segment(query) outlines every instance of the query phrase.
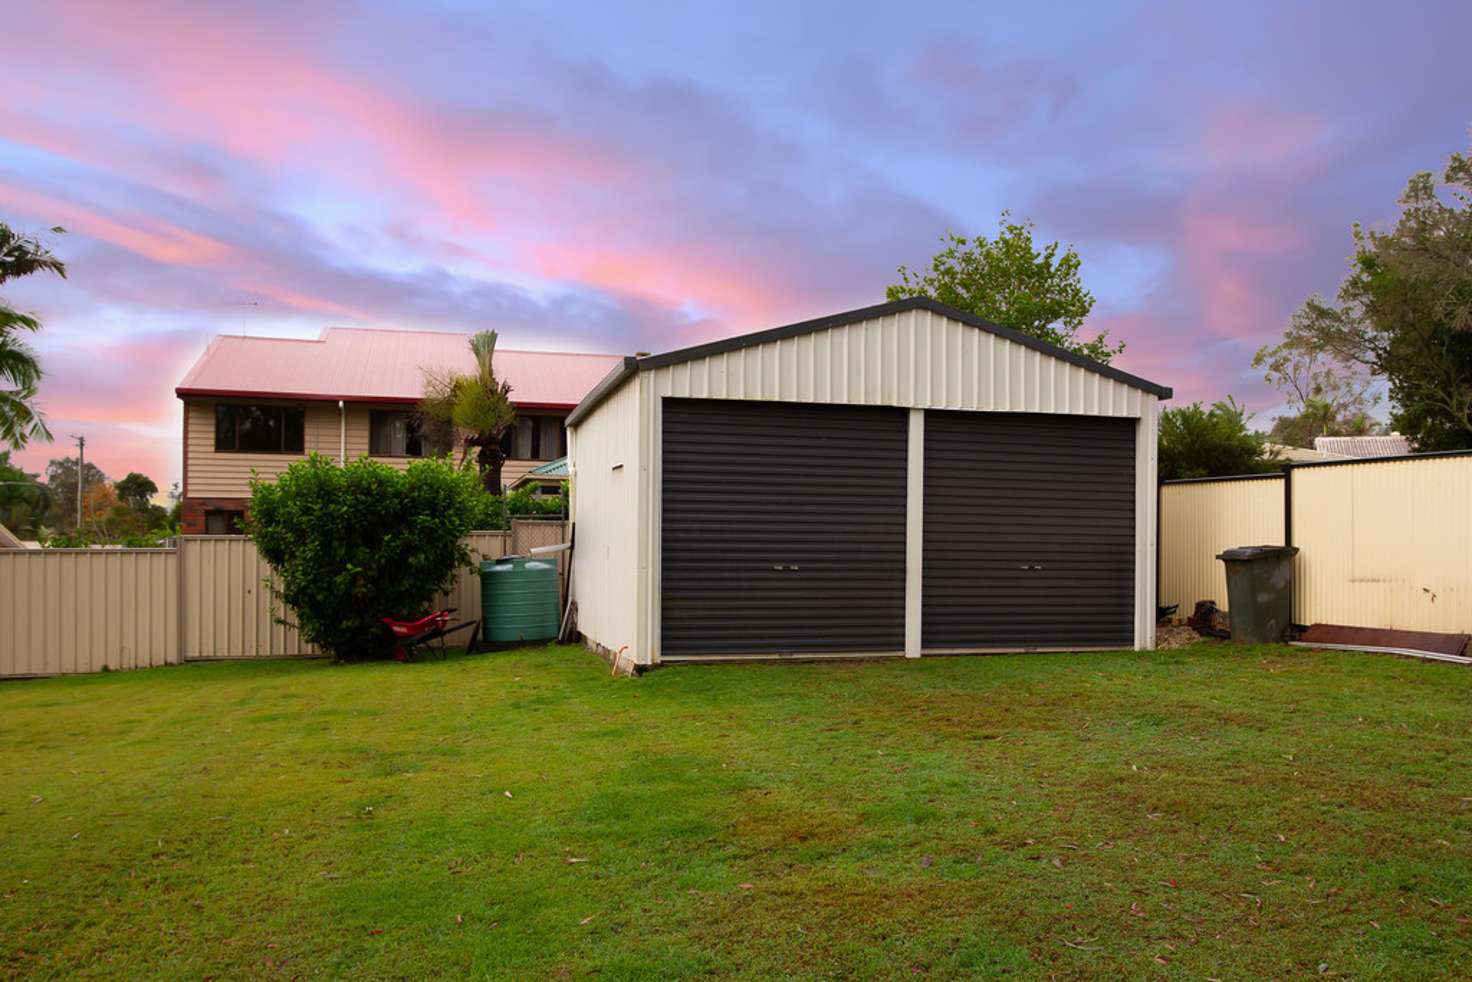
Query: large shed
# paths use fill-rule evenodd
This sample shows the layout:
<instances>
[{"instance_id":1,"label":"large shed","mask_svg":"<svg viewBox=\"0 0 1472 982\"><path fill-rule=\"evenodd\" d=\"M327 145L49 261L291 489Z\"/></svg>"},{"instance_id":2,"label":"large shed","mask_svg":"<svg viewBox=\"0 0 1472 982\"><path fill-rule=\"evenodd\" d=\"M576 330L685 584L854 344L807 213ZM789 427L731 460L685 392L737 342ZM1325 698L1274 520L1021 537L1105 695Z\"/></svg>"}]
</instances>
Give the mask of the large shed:
<instances>
[{"instance_id":1,"label":"large shed","mask_svg":"<svg viewBox=\"0 0 1472 982\"><path fill-rule=\"evenodd\" d=\"M927 299L907 299L653 356L625 359L568 417L575 545L572 578L580 634L626 667L642 668L662 662L1136 648L1152 646L1155 620L1156 439L1158 404L1171 390Z\"/></svg>"}]
</instances>

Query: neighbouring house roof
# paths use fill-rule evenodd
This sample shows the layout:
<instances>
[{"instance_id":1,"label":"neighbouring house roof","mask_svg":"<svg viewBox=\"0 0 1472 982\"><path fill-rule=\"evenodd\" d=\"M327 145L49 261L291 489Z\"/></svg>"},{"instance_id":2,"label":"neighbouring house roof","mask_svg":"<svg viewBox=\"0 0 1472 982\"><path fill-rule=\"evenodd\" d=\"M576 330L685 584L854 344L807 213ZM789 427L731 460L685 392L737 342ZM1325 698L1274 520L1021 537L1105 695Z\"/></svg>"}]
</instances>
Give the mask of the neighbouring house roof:
<instances>
[{"instance_id":1,"label":"neighbouring house roof","mask_svg":"<svg viewBox=\"0 0 1472 982\"><path fill-rule=\"evenodd\" d=\"M27 546L4 525L0 523L0 549L16 549L27 548Z\"/></svg>"},{"instance_id":2,"label":"neighbouring house roof","mask_svg":"<svg viewBox=\"0 0 1472 982\"><path fill-rule=\"evenodd\" d=\"M318 339L216 336L176 389L178 397L204 396L403 403L416 401L423 395L424 369L470 371L475 367L466 335L441 332L373 329L327 328ZM617 355L522 351L497 347L493 362L498 377L510 383L512 403L523 408L572 408L623 358Z\"/></svg>"},{"instance_id":3,"label":"neighbouring house roof","mask_svg":"<svg viewBox=\"0 0 1472 982\"><path fill-rule=\"evenodd\" d=\"M1398 432L1386 435L1335 437L1323 436L1315 438L1314 445L1316 450L1343 455L1354 458L1364 458L1405 455L1412 452L1408 438Z\"/></svg>"},{"instance_id":4,"label":"neighbouring house roof","mask_svg":"<svg viewBox=\"0 0 1472 982\"><path fill-rule=\"evenodd\" d=\"M542 464L529 470L512 485L513 489L525 484L556 480L567 480L570 476L567 457L564 456Z\"/></svg>"},{"instance_id":5,"label":"neighbouring house roof","mask_svg":"<svg viewBox=\"0 0 1472 982\"><path fill-rule=\"evenodd\" d=\"M1355 459L1349 455L1345 454L1273 443L1265 443L1264 448L1271 451L1275 451L1280 459L1295 463L1303 463Z\"/></svg>"},{"instance_id":6,"label":"neighbouring house roof","mask_svg":"<svg viewBox=\"0 0 1472 982\"><path fill-rule=\"evenodd\" d=\"M1010 341L1164 399L1172 398L1172 389L1082 356L926 297L917 297L898 300L654 355L635 358L625 357L579 404L567 420L570 425L582 419L635 373L705 357L914 310L926 310Z\"/></svg>"}]
</instances>

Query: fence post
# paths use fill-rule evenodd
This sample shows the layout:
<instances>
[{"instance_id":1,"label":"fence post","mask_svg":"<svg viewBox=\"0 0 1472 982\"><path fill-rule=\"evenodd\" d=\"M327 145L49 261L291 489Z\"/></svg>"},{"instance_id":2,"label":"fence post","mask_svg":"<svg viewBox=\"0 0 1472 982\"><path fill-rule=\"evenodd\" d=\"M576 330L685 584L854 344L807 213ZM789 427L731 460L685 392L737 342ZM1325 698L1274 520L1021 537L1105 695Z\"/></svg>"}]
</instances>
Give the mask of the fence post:
<instances>
[{"instance_id":1,"label":"fence post","mask_svg":"<svg viewBox=\"0 0 1472 982\"><path fill-rule=\"evenodd\" d=\"M1293 474L1294 468L1291 461L1284 464L1283 483L1283 509L1284 547L1293 547ZM1297 588L1297 566L1296 555L1288 559L1294 571L1293 585L1290 591L1288 606L1288 622L1290 626L1296 623L1296 616L1295 604Z\"/></svg>"}]
</instances>

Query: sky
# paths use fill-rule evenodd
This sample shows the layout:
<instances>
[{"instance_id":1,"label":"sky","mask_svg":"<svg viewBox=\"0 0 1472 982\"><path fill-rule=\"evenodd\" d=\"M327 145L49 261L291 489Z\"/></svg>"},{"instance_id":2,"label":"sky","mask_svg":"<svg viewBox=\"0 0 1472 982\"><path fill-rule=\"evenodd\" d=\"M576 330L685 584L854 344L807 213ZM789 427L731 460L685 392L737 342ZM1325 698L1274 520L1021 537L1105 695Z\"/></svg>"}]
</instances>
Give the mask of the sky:
<instances>
[{"instance_id":1,"label":"sky","mask_svg":"<svg viewBox=\"0 0 1472 982\"><path fill-rule=\"evenodd\" d=\"M314 337L327 325L500 332L505 347L626 353L663 350L880 302L899 265L924 265L945 232L991 233L1003 209L1035 221L1040 239L1074 245L1097 303L1085 327L1128 342L1116 365L1175 388L1177 403L1236 395L1267 424L1281 401L1249 366L1254 350L1276 340L1305 297L1333 293L1345 271L1351 224L1390 225L1407 178L1472 145L1472 3L1453 2L1090 3L716 3L198 2L47 0L6 11L5 83L0 86L0 219L33 232L64 225L53 246L68 265L68 279L33 277L5 285L6 300L42 317L43 405L57 439L17 455L33 471L85 433L90 457L115 479L141 469L165 488L180 477L181 410L172 390L215 333Z\"/></svg>"}]
</instances>

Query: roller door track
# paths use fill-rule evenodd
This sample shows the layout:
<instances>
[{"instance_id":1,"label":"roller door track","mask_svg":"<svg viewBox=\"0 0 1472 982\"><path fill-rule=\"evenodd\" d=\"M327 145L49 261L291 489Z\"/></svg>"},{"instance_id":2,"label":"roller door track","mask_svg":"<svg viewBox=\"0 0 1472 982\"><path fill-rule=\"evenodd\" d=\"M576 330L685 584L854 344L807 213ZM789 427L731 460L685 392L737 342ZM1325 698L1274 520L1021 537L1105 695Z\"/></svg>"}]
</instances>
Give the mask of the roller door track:
<instances>
[{"instance_id":1,"label":"roller door track","mask_svg":"<svg viewBox=\"0 0 1472 982\"><path fill-rule=\"evenodd\" d=\"M1135 587L1135 420L1103 417L928 411L925 432L922 649L931 652L1030 648L1129 647L1133 646Z\"/></svg>"},{"instance_id":2,"label":"roller door track","mask_svg":"<svg viewBox=\"0 0 1472 982\"><path fill-rule=\"evenodd\" d=\"M663 659L875 653L899 653L903 650L907 418L904 410L826 405L666 399L663 405L661 629Z\"/></svg>"}]
</instances>

